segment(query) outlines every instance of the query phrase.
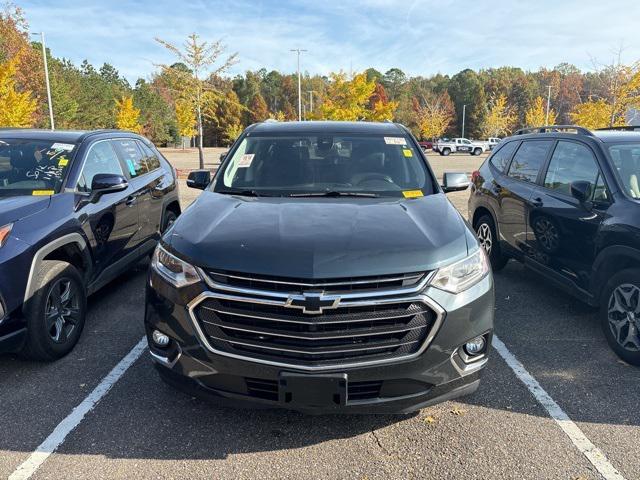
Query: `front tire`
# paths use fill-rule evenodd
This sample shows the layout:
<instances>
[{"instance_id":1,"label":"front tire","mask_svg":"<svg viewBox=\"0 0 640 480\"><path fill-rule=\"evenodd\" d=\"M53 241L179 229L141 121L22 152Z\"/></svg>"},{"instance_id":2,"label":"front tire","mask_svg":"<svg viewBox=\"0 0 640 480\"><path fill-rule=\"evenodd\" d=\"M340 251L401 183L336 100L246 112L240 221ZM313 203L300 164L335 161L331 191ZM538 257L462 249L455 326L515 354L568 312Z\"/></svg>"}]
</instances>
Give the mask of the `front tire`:
<instances>
[{"instance_id":1,"label":"front tire","mask_svg":"<svg viewBox=\"0 0 640 480\"><path fill-rule=\"evenodd\" d=\"M600 313L603 332L610 346L619 357L631 365L640 366L640 269L626 269L612 276L607 283L602 296Z\"/></svg>"},{"instance_id":2,"label":"front tire","mask_svg":"<svg viewBox=\"0 0 640 480\"><path fill-rule=\"evenodd\" d=\"M69 353L77 343L84 327L86 316L86 291L83 278L75 267L67 262L50 260L44 260L40 265L33 279L34 293L25 306L25 315L27 322L27 339L21 354L27 358L40 361L53 361L61 358Z\"/></svg>"},{"instance_id":3,"label":"front tire","mask_svg":"<svg viewBox=\"0 0 640 480\"><path fill-rule=\"evenodd\" d=\"M476 221L474 227L475 231L482 248L485 250L489 258L493 271L498 271L504 268L508 262L508 258L502 254L498 240L497 232L493 218L489 215L484 215Z\"/></svg>"}]
</instances>

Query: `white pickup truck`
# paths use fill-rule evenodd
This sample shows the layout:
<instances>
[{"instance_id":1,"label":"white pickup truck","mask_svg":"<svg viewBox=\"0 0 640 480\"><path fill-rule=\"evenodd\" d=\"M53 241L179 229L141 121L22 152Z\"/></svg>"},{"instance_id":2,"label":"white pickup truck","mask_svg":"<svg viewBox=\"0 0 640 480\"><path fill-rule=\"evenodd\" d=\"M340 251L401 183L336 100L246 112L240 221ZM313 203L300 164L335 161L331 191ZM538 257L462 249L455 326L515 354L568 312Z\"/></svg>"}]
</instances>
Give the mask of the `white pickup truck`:
<instances>
[{"instance_id":1,"label":"white pickup truck","mask_svg":"<svg viewBox=\"0 0 640 480\"><path fill-rule=\"evenodd\" d=\"M440 140L434 144L433 150L438 152L442 155L447 156L453 153L467 153L473 155L479 155L489 149L489 148L486 142L479 142L473 141L463 138L454 138L449 140Z\"/></svg>"}]
</instances>

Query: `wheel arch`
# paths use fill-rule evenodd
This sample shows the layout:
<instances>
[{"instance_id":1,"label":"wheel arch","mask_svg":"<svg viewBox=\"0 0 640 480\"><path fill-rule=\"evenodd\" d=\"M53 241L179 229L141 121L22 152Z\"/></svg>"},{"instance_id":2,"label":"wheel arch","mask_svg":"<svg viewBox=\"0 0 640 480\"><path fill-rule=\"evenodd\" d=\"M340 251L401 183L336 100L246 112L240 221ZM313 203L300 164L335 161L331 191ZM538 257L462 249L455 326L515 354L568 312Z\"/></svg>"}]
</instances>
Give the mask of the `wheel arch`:
<instances>
[{"instance_id":1,"label":"wheel arch","mask_svg":"<svg viewBox=\"0 0 640 480\"><path fill-rule=\"evenodd\" d=\"M34 255L31 265L24 297L23 305L27 305L34 293L34 286L33 281L39 265L45 260L57 260L66 261L79 269L86 282L88 279L91 271L92 261L87 242L81 234L77 233L70 233L52 241L39 248Z\"/></svg>"},{"instance_id":2,"label":"wheel arch","mask_svg":"<svg viewBox=\"0 0 640 480\"><path fill-rule=\"evenodd\" d=\"M611 276L617 272L626 268L640 268L640 250L627 246L617 245L604 248L597 256L592 268L592 278L590 284L590 289L593 294L595 299L599 301L606 283Z\"/></svg>"}]
</instances>

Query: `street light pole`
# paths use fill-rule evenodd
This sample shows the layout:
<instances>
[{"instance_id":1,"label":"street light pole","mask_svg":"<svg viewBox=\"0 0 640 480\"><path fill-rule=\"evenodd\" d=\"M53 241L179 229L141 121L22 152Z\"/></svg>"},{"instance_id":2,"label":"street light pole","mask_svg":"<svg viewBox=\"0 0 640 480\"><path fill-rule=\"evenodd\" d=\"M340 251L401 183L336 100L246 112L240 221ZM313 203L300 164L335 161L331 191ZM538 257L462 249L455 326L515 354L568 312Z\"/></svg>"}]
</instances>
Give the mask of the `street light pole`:
<instances>
[{"instance_id":1,"label":"street light pole","mask_svg":"<svg viewBox=\"0 0 640 480\"><path fill-rule=\"evenodd\" d=\"M55 130L51 93L48 66L46 51L44 32L40 32L41 43L42 47L43 60L45 75L46 87L47 93L50 122L51 130ZM36 32L31 35L38 35Z\"/></svg>"},{"instance_id":2,"label":"street light pole","mask_svg":"<svg viewBox=\"0 0 640 480\"><path fill-rule=\"evenodd\" d=\"M465 130L466 111L466 104L464 104L463 107L462 126L462 133L461 137L464 138Z\"/></svg>"},{"instance_id":3,"label":"street light pole","mask_svg":"<svg viewBox=\"0 0 640 480\"><path fill-rule=\"evenodd\" d=\"M547 102L546 111L545 125L548 125L549 123L550 100L551 94L551 90L552 86L550 85L547 86L548 90Z\"/></svg>"},{"instance_id":4,"label":"street light pole","mask_svg":"<svg viewBox=\"0 0 640 480\"><path fill-rule=\"evenodd\" d=\"M302 112L301 89L301 84L300 61L300 54L303 52L307 52L307 50L297 48L299 49L291 49L291 51L297 53L297 64L298 86L298 120L301 121L302 119Z\"/></svg>"}]
</instances>

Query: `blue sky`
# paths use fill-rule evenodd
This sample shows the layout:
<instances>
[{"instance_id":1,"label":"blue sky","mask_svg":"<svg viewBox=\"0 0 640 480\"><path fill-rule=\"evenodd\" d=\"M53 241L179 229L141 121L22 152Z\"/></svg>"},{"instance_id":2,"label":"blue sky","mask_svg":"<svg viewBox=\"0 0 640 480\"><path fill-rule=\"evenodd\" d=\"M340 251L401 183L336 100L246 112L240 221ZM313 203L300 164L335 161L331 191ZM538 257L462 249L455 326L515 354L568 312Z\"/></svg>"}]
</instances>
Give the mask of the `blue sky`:
<instances>
[{"instance_id":1,"label":"blue sky","mask_svg":"<svg viewBox=\"0 0 640 480\"><path fill-rule=\"evenodd\" d=\"M511 65L534 70L542 66L551 67L562 62L570 62L585 70L593 69L593 58L603 63L610 62L618 48L623 46L623 60L628 62L640 59L640 35L638 31L640 0L532 0L420 1L365 0L237 1L190 0L186 1L152 0L128 1L54 0L14 1L24 9L32 31L45 31L48 45L56 56L65 57L79 64L85 58L94 64L111 63L131 81L148 76L156 64L171 63L173 57L153 40L155 35L178 44L192 31L207 39L222 39L230 52L238 52L239 61L230 74L262 68L291 72L295 70L295 55L288 50L298 47L309 50L302 58L302 70L323 74L339 70L362 70L371 66L383 71L397 66L410 75L453 74L465 68L475 69Z\"/></svg>"}]
</instances>

